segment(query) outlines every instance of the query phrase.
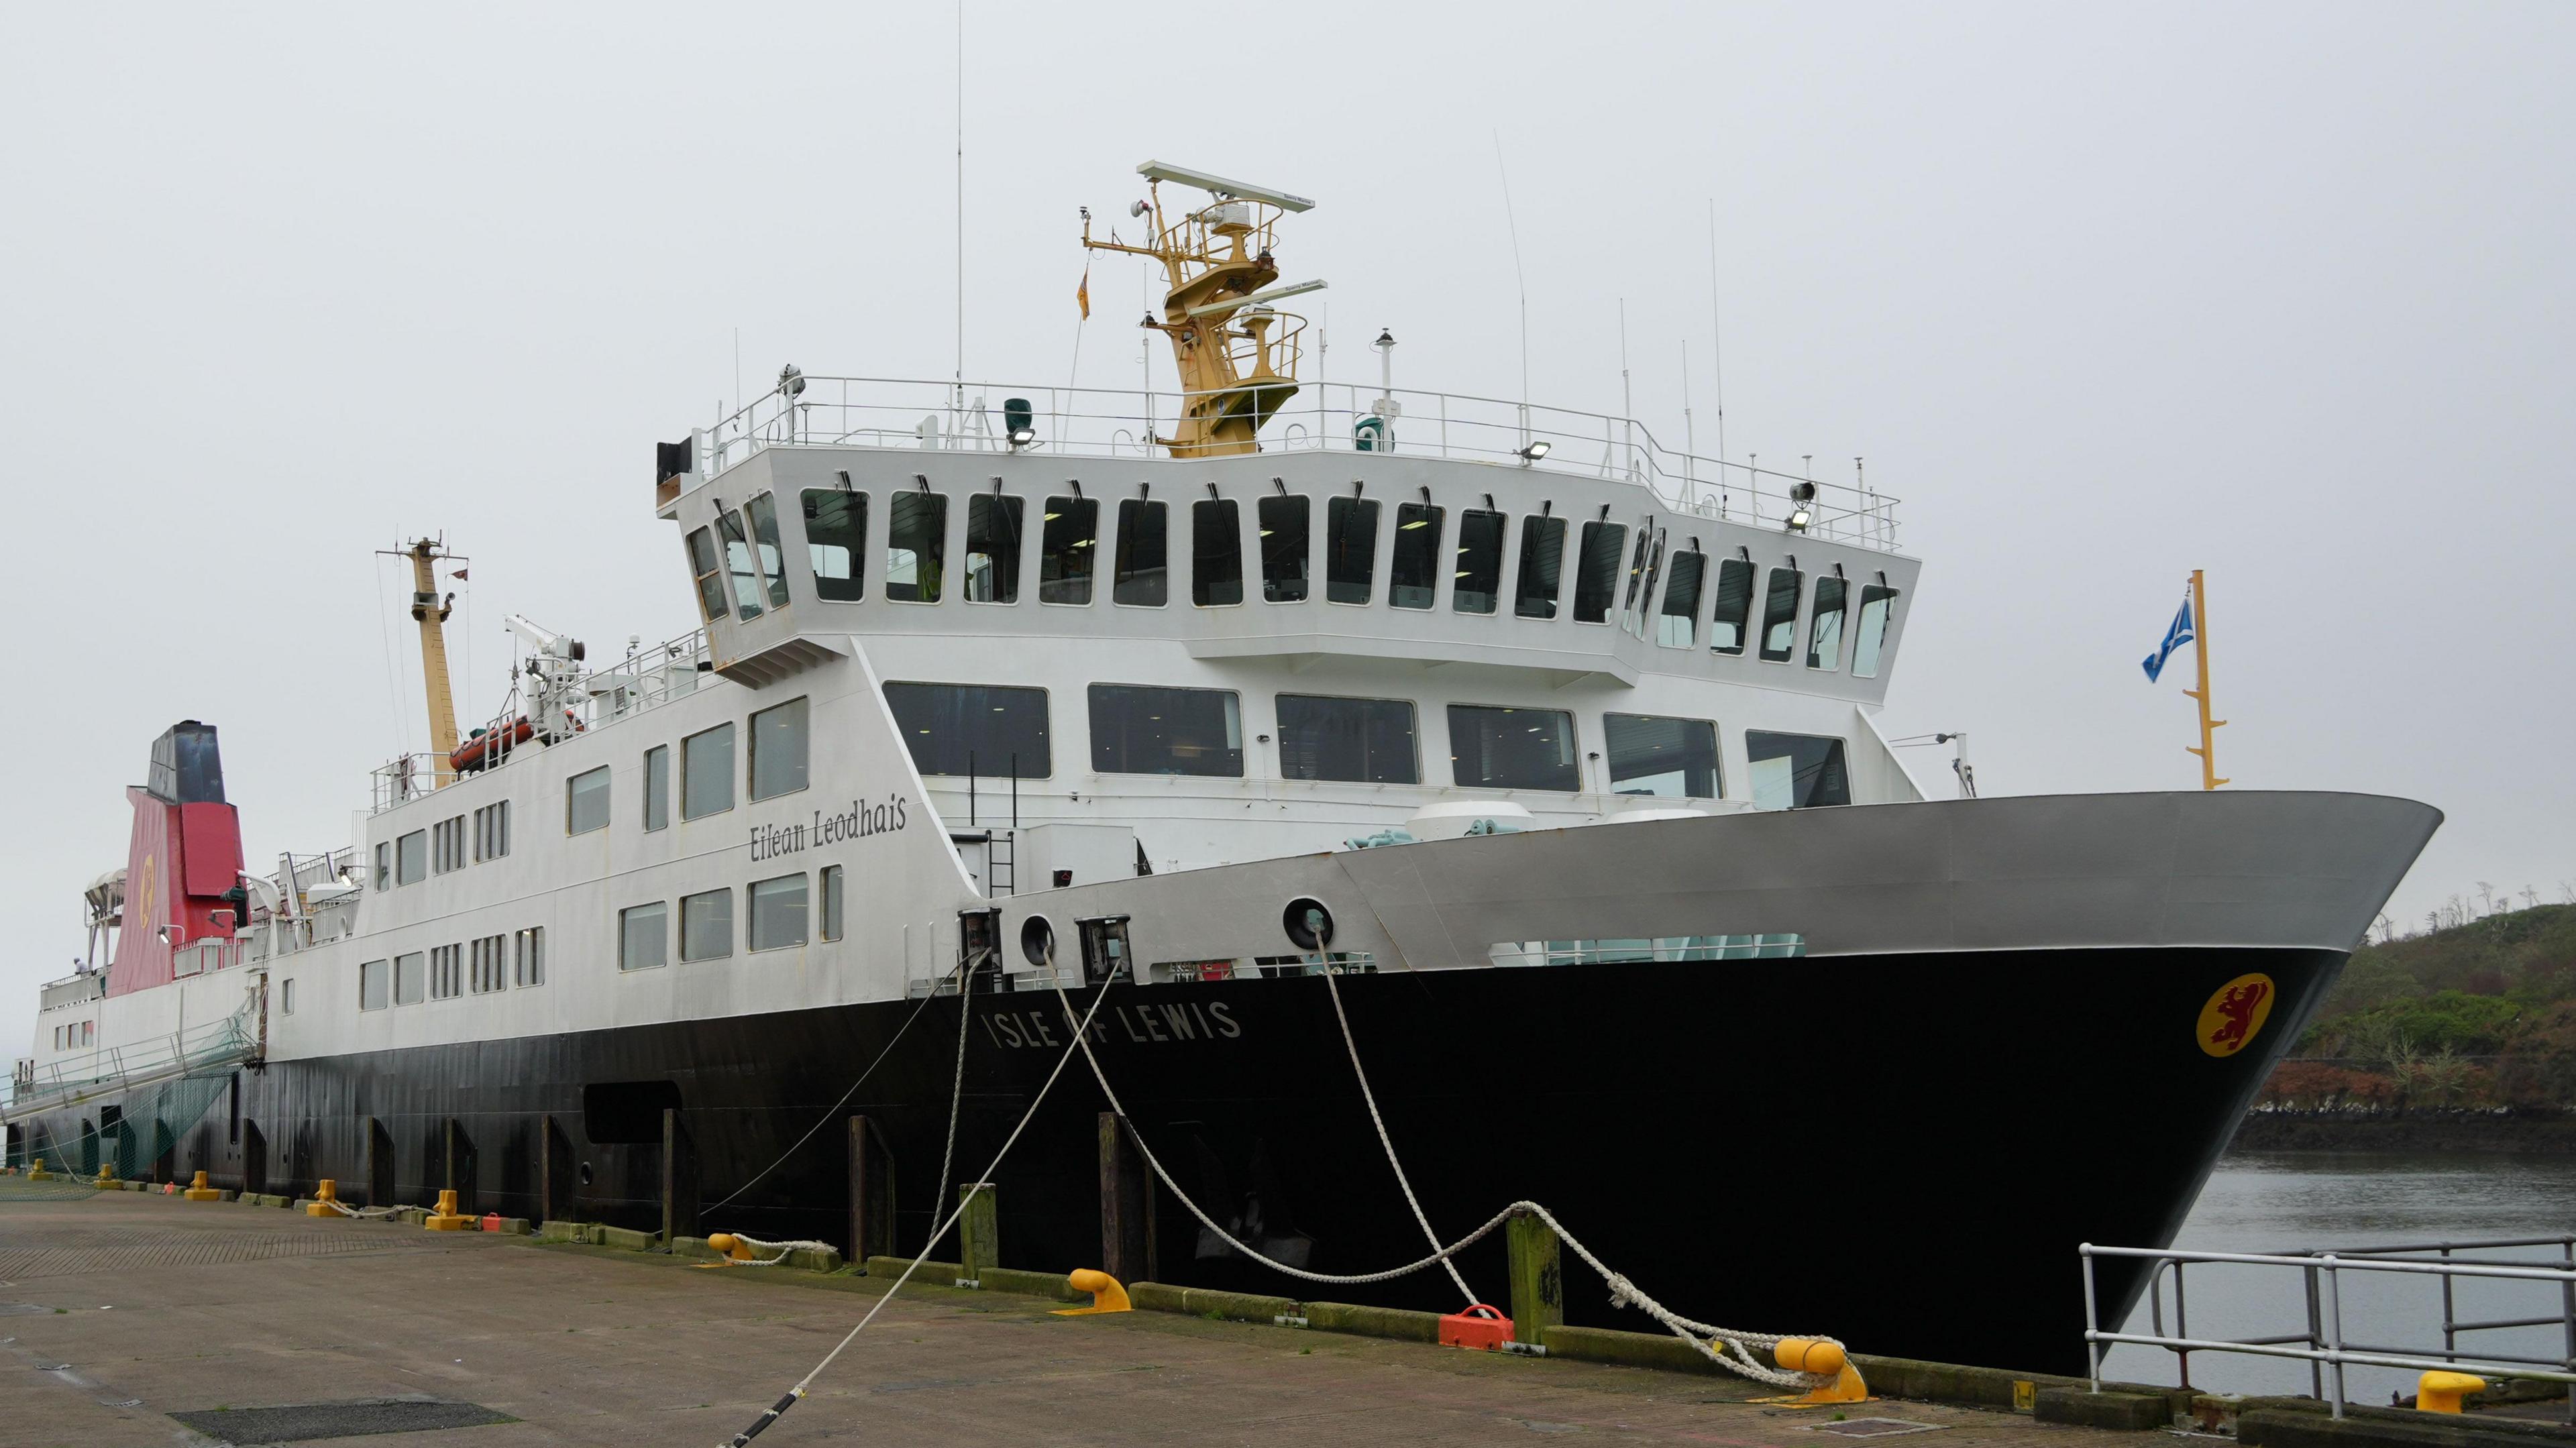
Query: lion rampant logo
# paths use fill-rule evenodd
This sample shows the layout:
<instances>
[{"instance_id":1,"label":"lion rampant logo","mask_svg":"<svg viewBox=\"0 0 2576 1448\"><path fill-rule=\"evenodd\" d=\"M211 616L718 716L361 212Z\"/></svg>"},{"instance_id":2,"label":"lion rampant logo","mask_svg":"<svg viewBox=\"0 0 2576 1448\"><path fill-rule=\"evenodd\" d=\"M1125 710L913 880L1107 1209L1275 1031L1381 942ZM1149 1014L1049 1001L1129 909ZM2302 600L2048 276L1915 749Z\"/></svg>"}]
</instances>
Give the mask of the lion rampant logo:
<instances>
[{"instance_id":1,"label":"lion rampant logo","mask_svg":"<svg viewBox=\"0 0 2576 1448\"><path fill-rule=\"evenodd\" d=\"M2257 977L2240 984L2232 983L2213 1000L2212 1008L2219 1021L2207 1036L2206 1041L2213 1054L2232 1054L2241 1049L2251 1038L2260 1021L2260 1009L2270 997L2271 986L2268 980Z\"/></svg>"}]
</instances>

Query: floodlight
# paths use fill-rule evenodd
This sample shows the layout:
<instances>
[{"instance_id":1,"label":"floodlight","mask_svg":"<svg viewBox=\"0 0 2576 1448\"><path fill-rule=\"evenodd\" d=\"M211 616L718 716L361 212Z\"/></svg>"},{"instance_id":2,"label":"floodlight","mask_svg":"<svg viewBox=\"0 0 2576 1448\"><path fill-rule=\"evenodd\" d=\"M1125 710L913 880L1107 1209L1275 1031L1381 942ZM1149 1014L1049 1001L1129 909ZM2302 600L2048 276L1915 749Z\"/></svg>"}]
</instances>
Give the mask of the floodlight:
<instances>
[{"instance_id":1,"label":"floodlight","mask_svg":"<svg viewBox=\"0 0 2576 1448\"><path fill-rule=\"evenodd\" d=\"M1542 459L1550 452L1552 444L1544 439L1536 439L1516 451L1525 464L1532 464Z\"/></svg>"},{"instance_id":2,"label":"floodlight","mask_svg":"<svg viewBox=\"0 0 2576 1448\"><path fill-rule=\"evenodd\" d=\"M1812 520L1812 515L1808 506L1802 503L1793 507L1785 525L1788 532L1802 533L1806 531Z\"/></svg>"},{"instance_id":3,"label":"floodlight","mask_svg":"<svg viewBox=\"0 0 2576 1448\"><path fill-rule=\"evenodd\" d=\"M1310 199L1271 189L1233 181L1207 173L1150 160L1139 165L1137 173L1153 181L1169 180L1207 191L1222 198L1236 198L1277 205L1285 212L1298 213L1312 209L1315 203Z\"/></svg>"}]
</instances>

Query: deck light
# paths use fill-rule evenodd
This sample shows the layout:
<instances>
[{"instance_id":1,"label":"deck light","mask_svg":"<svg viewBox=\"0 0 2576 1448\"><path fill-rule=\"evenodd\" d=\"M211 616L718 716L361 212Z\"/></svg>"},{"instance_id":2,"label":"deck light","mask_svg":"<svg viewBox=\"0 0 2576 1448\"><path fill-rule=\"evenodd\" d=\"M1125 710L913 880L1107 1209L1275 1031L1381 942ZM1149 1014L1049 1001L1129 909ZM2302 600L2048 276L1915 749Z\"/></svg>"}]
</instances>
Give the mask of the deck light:
<instances>
[{"instance_id":1,"label":"deck light","mask_svg":"<svg viewBox=\"0 0 2576 1448\"><path fill-rule=\"evenodd\" d=\"M1033 424L1033 406L1026 398L1005 398L1003 406L1008 443L1015 449L1034 443L1036 435Z\"/></svg>"},{"instance_id":2,"label":"deck light","mask_svg":"<svg viewBox=\"0 0 2576 1448\"><path fill-rule=\"evenodd\" d=\"M1532 464L1548 455L1552 444L1543 438L1532 441L1518 450L1516 455L1522 459L1524 465Z\"/></svg>"},{"instance_id":3,"label":"deck light","mask_svg":"<svg viewBox=\"0 0 2576 1448\"><path fill-rule=\"evenodd\" d=\"M1801 533L1806 531L1812 520L1811 506L1815 495L1815 486L1812 482L1801 480L1790 485L1789 494L1792 508L1785 524L1786 531Z\"/></svg>"}]
</instances>

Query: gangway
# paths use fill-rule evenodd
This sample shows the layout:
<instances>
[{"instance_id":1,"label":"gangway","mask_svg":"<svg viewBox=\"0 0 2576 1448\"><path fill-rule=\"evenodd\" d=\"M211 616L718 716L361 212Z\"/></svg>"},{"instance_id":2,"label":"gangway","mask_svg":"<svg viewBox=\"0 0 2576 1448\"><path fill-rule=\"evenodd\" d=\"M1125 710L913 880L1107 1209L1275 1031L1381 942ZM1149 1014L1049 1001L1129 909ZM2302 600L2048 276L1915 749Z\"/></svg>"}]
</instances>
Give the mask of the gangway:
<instances>
[{"instance_id":1,"label":"gangway","mask_svg":"<svg viewBox=\"0 0 2576 1448\"><path fill-rule=\"evenodd\" d=\"M0 1123L15 1124L42 1113L257 1062L264 1057L264 1018L257 993L229 1016L147 1042L104 1048L83 1055L60 1058L39 1069L31 1059L19 1061L12 1098L0 1111Z\"/></svg>"}]
</instances>

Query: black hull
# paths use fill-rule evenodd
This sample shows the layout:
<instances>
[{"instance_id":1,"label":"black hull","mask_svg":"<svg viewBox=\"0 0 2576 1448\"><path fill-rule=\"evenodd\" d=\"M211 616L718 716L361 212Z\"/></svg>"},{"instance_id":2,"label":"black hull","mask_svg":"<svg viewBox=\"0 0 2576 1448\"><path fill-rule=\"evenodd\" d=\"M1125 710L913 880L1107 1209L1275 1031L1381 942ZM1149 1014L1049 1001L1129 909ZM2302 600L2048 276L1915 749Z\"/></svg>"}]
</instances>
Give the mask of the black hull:
<instances>
[{"instance_id":1,"label":"black hull","mask_svg":"<svg viewBox=\"0 0 2576 1448\"><path fill-rule=\"evenodd\" d=\"M1344 977L1341 993L1397 1148L1435 1226L1456 1234L1518 1197L1542 1201L1606 1260L1683 1314L1753 1328L1832 1333L1866 1352L2064 1372L2084 1362L2077 1242L2169 1242L2263 1078L2337 973L2343 954L2326 950L2140 949L1521 968ZM426 1202L445 1181L450 1120L473 1147L471 1208L536 1217L543 1122L553 1114L587 1177L555 1214L649 1228L660 1223L659 1100L673 1092L695 1141L705 1202L723 1199L814 1125L920 1004L901 1002L288 1062L246 1069L176 1141L163 1167L293 1193L329 1176L362 1200L372 1119L391 1135L397 1200ZM1115 987L1097 1025L1099 1055L1146 1139L1194 1198L1267 1242L1308 1242L1315 1271L1375 1271L1426 1250L1369 1125L1322 979ZM1077 1057L997 1177L1005 1262L1068 1270L1100 1261L1098 1089ZM930 1225L959 1031L956 997L935 999L842 1114L867 1114L892 1149L900 1249L917 1252ZM981 1171L1054 1065L1069 1034L1052 994L976 996L954 1179ZM708 1214L704 1228L842 1241L847 1233L847 1133L836 1120L737 1204ZM1450 1310L1455 1292L1436 1270L1378 1288L1317 1288L1204 1247L1197 1226L1168 1192L1157 1194L1156 1280ZM2278 983L2277 1007L2252 1045L2225 1059L2201 1051L2194 1027L2213 990L2251 970ZM102 1103L39 1117L35 1149L79 1170ZM1570 1321L1647 1328L1568 1257ZM1505 1292L1499 1233L1461 1261L1470 1284L1498 1302ZM2106 1318L2137 1290L2105 1274ZM671 1083L591 1096L604 1083Z\"/></svg>"}]
</instances>

